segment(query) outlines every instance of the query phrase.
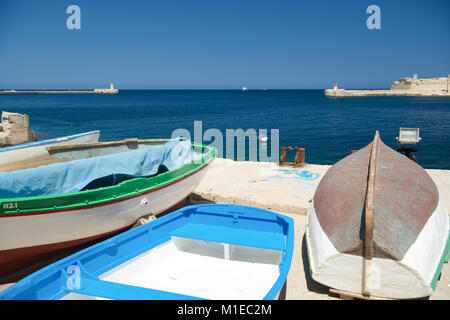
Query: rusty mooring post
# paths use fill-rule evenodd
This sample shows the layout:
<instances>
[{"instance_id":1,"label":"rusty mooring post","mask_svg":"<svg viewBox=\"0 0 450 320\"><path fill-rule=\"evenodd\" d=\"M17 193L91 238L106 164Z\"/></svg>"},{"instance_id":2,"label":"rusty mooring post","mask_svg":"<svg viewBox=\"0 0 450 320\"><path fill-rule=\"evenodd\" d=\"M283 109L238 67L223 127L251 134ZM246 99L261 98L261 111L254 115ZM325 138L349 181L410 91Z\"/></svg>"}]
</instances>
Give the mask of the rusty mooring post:
<instances>
[{"instance_id":1,"label":"rusty mooring post","mask_svg":"<svg viewBox=\"0 0 450 320\"><path fill-rule=\"evenodd\" d=\"M280 159L280 164L281 164L287 161L286 158L287 160L287 147L283 147L281 148Z\"/></svg>"},{"instance_id":2,"label":"rusty mooring post","mask_svg":"<svg viewBox=\"0 0 450 320\"><path fill-rule=\"evenodd\" d=\"M281 148L280 157L280 165L284 165L303 166L305 163L305 148L294 147L288 146L290 147L283 147ZM287 150L295 150L296 152L295 159L294 157L294 162L287 162Z\"/></svg>"}]
</instances>

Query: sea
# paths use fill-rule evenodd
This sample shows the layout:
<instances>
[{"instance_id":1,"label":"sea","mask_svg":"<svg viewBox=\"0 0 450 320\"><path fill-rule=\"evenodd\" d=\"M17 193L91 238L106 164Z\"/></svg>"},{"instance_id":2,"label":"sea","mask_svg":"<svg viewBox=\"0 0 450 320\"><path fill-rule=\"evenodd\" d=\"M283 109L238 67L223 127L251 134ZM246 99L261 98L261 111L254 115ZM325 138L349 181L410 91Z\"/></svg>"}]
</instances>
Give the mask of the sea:
<instances>
[{"instance_id":1,"label":"sea","mask_svg":"<svg viewBox=\"0 0 450 320\"><path fill-rule=\"evenodd\" d=\"M416 156L419 164L425 168L440 169L450 169L450 97L357 97L335 98L324 97L323 90L270 90L122 90L117 94L0 95L0 110L28 114L30 118L30 126L41 140L95 130L101 130L100 141L108 141L129 138L170 138L175 129L187 129L194 137L194 122L200 121L203 133L209 129L219 129L225 138L227 128L232 130L265 129L271 146L271 130L278 130L279 147L300 147L306 149L306 162L316 164L333 164L348 155L350 151L362 148L372 141L377 129L383 142L394 149L398 148L396 140L400 127L420 128L421 141L417 146ZM203 144L211 144L209 140L204 140ZM289 154L288 160L293 158L293 154ZM228 156L236 158L236 154Z\"/></svg>"}]
</instances>

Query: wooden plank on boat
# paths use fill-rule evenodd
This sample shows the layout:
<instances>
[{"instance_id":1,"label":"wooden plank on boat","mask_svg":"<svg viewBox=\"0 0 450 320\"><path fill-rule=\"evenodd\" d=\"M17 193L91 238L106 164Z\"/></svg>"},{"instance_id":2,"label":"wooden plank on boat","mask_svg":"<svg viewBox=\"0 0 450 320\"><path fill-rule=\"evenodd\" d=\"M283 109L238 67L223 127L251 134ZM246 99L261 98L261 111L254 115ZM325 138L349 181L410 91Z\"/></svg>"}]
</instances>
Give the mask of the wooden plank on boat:
<instances>
[{"instance_id":1,"label":"wooden plank on boat","mask_svg":"<svg viewBox=\"0 0 450 320\"><path fill-rule=\"evenodd\" d=\"M363 278L362 276L363 284L363 293L366 295L370 295L369 285L368 287L370 272L370 267L371 261L373 257L373 231L374 199L376 168L378 149L379 132L377 130L372 144L369 163L369 170L367 188L365 203L365 225L364 248L364 253Z\"/></svg>"},{"instance_id":2,"label":"wooden plank on boat","mask_svg":"<svg viewBox=\"0 0 450 320\"><path fill-rule=\"evenodd\" d=\"M61 146L52 146L45 148L49 153L53 153L59 151L87 149L101 148L117 146L129 144L136 144L140 143L153 144L159 144L168 142L172 139L144 139L131 138L127 139L114 141L102 142L82 144L77 144Z\"/></svg>"},{"instance_id":3,"label":"wooden plank on boat","mask_svg":"<svg viewBox=\"0 0 450 320\"><path fill-rule=\"evenodd\" d=\"M394 300L396 299L385 298L374 296L368 296L360 294L335 289L331 288L329 288L329 292L331 293L338 294L340 299L345 300L361 299L364 300Z\"/></svg>"}]
</instances>

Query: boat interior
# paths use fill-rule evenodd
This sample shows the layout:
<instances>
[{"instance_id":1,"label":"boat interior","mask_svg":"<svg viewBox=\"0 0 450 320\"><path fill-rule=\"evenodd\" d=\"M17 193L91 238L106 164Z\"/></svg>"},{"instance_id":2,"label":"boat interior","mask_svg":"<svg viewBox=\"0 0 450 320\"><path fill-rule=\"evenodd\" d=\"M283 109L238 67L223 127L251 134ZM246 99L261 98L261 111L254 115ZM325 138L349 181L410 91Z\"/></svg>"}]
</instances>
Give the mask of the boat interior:
<instances>
[{"instance_id":1,"label":"boat interior","mask_svg":"<svg viewBox=\"0 0 450 320\"><path fill-rule=\"evenodd\" d=\"M117 298L121 296L128 298L134 293L140 292L140 297L151 299L164 297L168 299L187 299L192 298L219 299L262 299L273 286L279 276L279 265L283 251L186 238L173 236L171 239L100 275L97 280L92 280L92 284L87 280L83 279L85 294L72 292L61 298L65 300L88 300L105 299L104 294L106 288Z\"/></svg>"},{"instance_id":2,"label":"boat interior","mask_svg":"<svg viewBox=\"0 0 450 320\"><path fill-rule=\"evenodd\" d=\"M105 142L54 147L48 147L48 157L42 161L35 161L27 163L28 170L17 170L7 173L0 173L4 178L0 180L0 198L11 198L50 195L96 189L116 185L124 181L140 177L145 178L153 177L162 173L176 169L189 162L202 159L201 155L207 148L192 146L190 141L179 139L144 140L128 139L123 141L113 142Z\"/></svg>"},{"instance_id":3,"label":"boat interior","mask_svg":"<svg viewBox=\"0 0 450 320\"><path fill-rule=\"evenodd\" d=\"M17 161L11 164L0 166L0 172L8 172L48 165L55 163L72 161L80 159L84 159L126 152L163 144L171 140L169 139L143 139L131 138L122 140L106 142L100 142L80 144L53 146L46 147L47 154L35 157L35 158L24 161Z\"/></svg>"}]
</instances>

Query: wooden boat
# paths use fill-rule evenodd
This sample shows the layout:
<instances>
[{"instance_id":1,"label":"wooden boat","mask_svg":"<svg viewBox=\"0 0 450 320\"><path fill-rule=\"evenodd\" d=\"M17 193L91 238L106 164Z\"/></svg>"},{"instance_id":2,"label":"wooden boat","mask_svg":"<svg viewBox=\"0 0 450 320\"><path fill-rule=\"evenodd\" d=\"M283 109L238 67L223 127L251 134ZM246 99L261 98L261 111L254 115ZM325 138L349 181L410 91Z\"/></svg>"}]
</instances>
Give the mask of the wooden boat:
<instances>
[{"instance_id":1,"label":"wooden boat","mask_svg":"<svg viewBox=\"0 0 450 320\"><path fill-rule=\"evenodd\" d=\"M285 282L290 268L294 244L294 219L270 211L249 207L234 205L209 204L186 207L87 248L48 266L30 275L8 288L0 294L0 299L195 299L276 299Z\"/></svg>"},{"instance_id":2,"label":"wooden boat","mask_svg":"<svg viewBox=\"0 0 450 320\"><path fill-rule=\"evenodd\" d=\"M192 144L188 141L148 140L129 139L124 141L56 147L50 149L56 163L50 165L0 174L0 277L41 259L45 254L72 247L122 231L129 227L142 217L163 212L186 198L198 184L206 172L208 165L215 157L215 148ZM196 156L196 158L183 158L183 162L176 165L170 162L170 155L177 154L177 149L181 144L188 147L187 156ZM171 143L176 143L171 145L171 150L167 146ZM171 164L172 167L160 169Z\"/></svg>"},{"instance_id":3,"label":"wooden boat","mask_svg":"<svg viewBox=\"0 0 450 320\"><path fill-rule=\"evenodd\" d=\"M73 135L23 144L9 147L0 148L0 172L5 172L23 169L31 166L36 162L35 166L51 163L49 160L49 155L46 149L47 147L68 145L73 144L81 144L98 142L100 131L97 130Z\"/></svg>"},{"instance_id":4,"label":"wooden boat","mask_svg":"<svg viewBox=\"0 0 450 320\"><path fill-rule=\"evenodd\" d=\"M439 196L437 187L423 168L403 155L386 146L380 139L378 130L373 142L364 148L346 157L330 168L319 184L308 212L306 238L312 279L337 290L369 296L388 298L415 298L428 296L433 293L449 248L449 217Z\"/></svg>"}]
</instances>

